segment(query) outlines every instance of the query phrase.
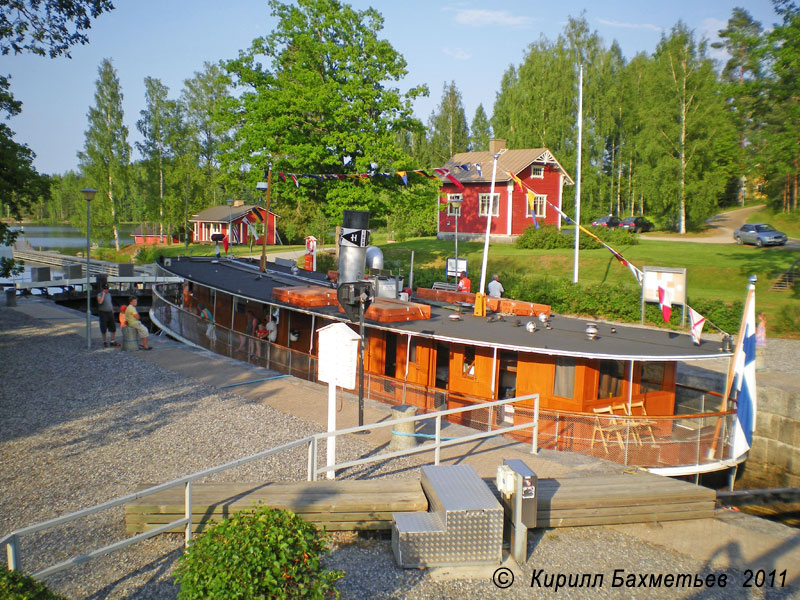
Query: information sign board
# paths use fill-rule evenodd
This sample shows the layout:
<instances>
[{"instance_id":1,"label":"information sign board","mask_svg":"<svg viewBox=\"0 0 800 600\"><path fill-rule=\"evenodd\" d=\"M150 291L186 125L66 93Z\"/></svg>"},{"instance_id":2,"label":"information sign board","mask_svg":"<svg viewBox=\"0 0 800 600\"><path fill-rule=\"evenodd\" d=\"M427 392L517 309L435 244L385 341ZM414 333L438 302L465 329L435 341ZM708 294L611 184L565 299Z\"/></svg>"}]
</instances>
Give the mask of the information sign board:
<instances>
[{"instance_id":1,"label":"information sign board","mask_svg":"<svg viewBox=\"0 0 800 600\"><path fill-rule=\"evenodd\" d=\"M318 380L347 389L354 389L356 385L356 380L359 344L360 336L344 323L335 323L319 329Z\"/></svg>"}]
</instances>

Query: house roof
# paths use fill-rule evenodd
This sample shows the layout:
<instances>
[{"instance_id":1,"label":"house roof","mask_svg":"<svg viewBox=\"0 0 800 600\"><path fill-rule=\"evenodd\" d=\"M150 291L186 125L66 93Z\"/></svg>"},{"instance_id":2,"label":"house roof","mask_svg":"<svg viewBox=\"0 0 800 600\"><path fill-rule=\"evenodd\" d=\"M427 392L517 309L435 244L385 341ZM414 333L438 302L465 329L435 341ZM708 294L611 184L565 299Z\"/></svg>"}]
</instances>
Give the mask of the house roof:
<instances>
[{"instance_id":1,"label":"house roof","mask_svg":"<svg viewBox=\"0 0 800 600\"><path fill-rule=\"evenodd\" d=\"M243 205L230 207L226 206L215 206L204 210L189 219L190 222L211 222L228 223L230 219L237 220L256 208L264 208L254 205Z\"/></svg>"},{"instance_id":2,"label":"house roof","mask_svg":"<svg viewBox=\"0 0 800 600\"><path fill-rule=\"evenodd\" d=\"M507 171L517 175L533 164L551 164L565 176L565 183L570 185L575 184L570 176L547 148L507 150L499 156L497 165L496 182L506 182L510 180ZM451 175L463 183L483 183L491 181L492 172L493 154L489 152L463 152L455 155L442 167L449 170ZM481 169L480 175L475 165L480 163ZM468 170L463 169L461 165L466 165Z\"/></svg>"}]
</instances>

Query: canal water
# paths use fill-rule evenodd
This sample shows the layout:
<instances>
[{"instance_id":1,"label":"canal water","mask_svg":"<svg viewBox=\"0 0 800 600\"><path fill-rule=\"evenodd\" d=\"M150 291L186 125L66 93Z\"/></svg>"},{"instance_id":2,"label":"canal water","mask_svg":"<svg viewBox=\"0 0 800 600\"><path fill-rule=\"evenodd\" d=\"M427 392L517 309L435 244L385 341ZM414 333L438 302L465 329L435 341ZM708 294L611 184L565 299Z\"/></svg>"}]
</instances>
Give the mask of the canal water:
<instances>
[{"instance_id":1,"label":"canal water","mask_svg":"<svg viewBox=\"0 0 800 600\"><path fill-rule=\"evenodd\" d=\"M76 250L86 246L86 235L78 229L70 226L54 226L30 224L21 226L11 226L12 230L20 231L17 241L23 244L28 243L34 250L53 251L62 251L67 254L74 254ZM130 235L138 225L132 224L121 224L119 228L120 246L126 246L132 244L134 239ZM113 246L113 238L106 240L98 240L94 237L91 243L103 246Z\"/></svg>"}]
</instances>

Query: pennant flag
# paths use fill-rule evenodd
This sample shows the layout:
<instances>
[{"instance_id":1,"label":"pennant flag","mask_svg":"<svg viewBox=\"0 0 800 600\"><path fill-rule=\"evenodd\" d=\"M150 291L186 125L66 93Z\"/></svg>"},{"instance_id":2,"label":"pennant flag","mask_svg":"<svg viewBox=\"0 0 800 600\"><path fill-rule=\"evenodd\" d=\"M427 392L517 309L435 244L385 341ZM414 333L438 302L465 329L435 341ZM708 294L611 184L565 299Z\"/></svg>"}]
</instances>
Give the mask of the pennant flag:
<instances>
[{"instance_id":1,"label":"pennant flag","mask_svg":"<svg viewBox=\"0 0 800 600\"><path fill-rule=\"evenodd\" d=\"M252 238L257 239L258 235L253 225L249 223L247 225L249 233Z\"/></svg>"},{"instance_id":2,"label":"pennant flag","mask_svg":"<svg viewBox=\"0 0 800 600\"><path fill-rule=\"evenodd\" d=\"M245 215L241 220L243 224L248 225L249 223L249 221L247 215Z\"/></svg>"},{"instance_id":3,"label":"pennant flag","mask_svg":"<svg viewBox=\"0 0 800 600\"><path fill-rule=\"evenodd\" d=\"M278 174L282 180L283 181L285 182L286 181L286 177L283 172L279 172Z\"/></svg>"},{"instance_id":4,"label":"pennant flag","mask_svg":"<svg viewBox=\"0 0 800 600\"><path fill-rule=\"evenodd\" d=\"M289 175L293 181L296 187L299 188L299 183L296 175L291 173Z\"/></svg>"},{"instance_id":5,"label":"pennant flag","mask_svg":"<svg viewBox=\"0 0 800 600\"><path fill-rule=\"evenodd\" d=\"M446 178L455 185L458 189L463 190L465 189L462 183L450 174L449 170L442 168L435 168L434 172Z\"/></svg>"},{"instance_id":6,"label":"pennant flag","mask_svg":"<svg viewBox=\"0 0 800 600\"><path fill-rule=\"evenodd\" d=\"M538 229L539 227L538 221L536 216L535 199L535 194L529 190L527 193L528 202L530 210L531 216L532 216L535 228Z\"/></svg>"},{"instance_id":7,"label":"pennant flag","mask_svg":"<svg viewBox=\"0 0 800 600\"><path fill-rule=\"evenodd\" d=\"M459 165L456 165L456 167L468 172L470 170L468 164L463 164Z\"/></svg>"},{"instance_id":8,"label":"pennant flag","mask_svg":"<svg viewBox=\"0 0 800 600\"><path fill-rule=\"evenodd\" d=\"M757 393L756 389L755 368L756 338L754 285L750 287L743 317L745 321L744 334L741 349L736 358L735 369L737 396L737 418L733 434L733 457L737 458L749 450L752 444L752 436L755 426Z\"/></svg>"},{"instance_id":9,"label":"pennant flag","mask_svg":"<svg viewBox=\"0 0 800 600\"><path fill-rule=\"evenodd\" d=\"M228 235L226 234L223 239L223 248L226 253L228 252L229 244L229 242Z\"/></svg>"},{"instance_id":10,"label":"pennant flag","mask_svg":"<svg viewBox=\"0 0 800 600\"><path fill-rule=\"evenodd\" d=\"M700 345L702 330L703 330L706 319L689 306L690 327L690 331L693 342L697 345Z\"/></svg>"},{"instance_id":11,"label":"pennant flag","mask_svg":"<svg viewBox=\"0 0 800 600\"><path fill-rule=\"evenodd\" d=\"M402 180L404 185L408 186L408 179L407 172L405 171L397 171L397 175L401 177L401 181Z\"/></svg>"},{"instance_id":12,"label":"pennant flag","mask_svg":"<svg viewBox=\"0 0 800 600\"><path fill-rule=\"evenodd\" d=\"M249 214L250 214L255 217L255 219L262 223L264 222L264 218L259 208L253 208Z\"/></svg>"},{"instance_id":13,"label":"pennant flag","mask_svg":"<svg viewBox=\"0 0 800 600\"><path fill-rule=\"evenodd\" d=\"M234 225L231 229L232 233L233 243L238 244L240 243L239 229L238 225Z\"/></svg>"},{"instance_id":14,"label":"pennant flag","mask_svg":"<svg viewBox=\"0 0 800 600\"><path fill-rule=\"evenodd\" d=\"M672 291L666 288L659 286L658 289L658 296L663 318L665 322L669 322L671 314L672 304Z\"/></svg>"},{"instance_id":15,"label":"pennant flag","mask_svg":"<svg viewBox=\"0 0 800 600\"><path fill-rule=\"evenodd\" d=\"M479 177L482 177L482 170L481 165L480 163L476 163L475 166Z\"/></svg>"},{"instance_id":16,"label":"pennant flag","mask_svg":"<svg viewBox=\"0 0 800 600\"><path fill-rule=\"evenodd\" d=\"M436 179L436 177L428 174L426 171L419 169L417 170L413 170L413 172L424 176L427 178L432 179Z\"/></svg>"}]
</instances>

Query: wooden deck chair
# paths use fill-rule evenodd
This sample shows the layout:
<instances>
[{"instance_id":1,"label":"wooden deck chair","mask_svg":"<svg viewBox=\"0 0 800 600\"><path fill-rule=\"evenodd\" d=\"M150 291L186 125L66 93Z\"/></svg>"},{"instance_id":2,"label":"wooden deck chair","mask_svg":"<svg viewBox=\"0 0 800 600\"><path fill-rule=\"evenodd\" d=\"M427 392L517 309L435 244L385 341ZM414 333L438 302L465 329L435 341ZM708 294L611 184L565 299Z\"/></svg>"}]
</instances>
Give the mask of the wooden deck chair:
<instances>
[{"instance_id":1,"label":"wooden deck chair","mask_svg":"<svg viewBox=\"0 0 800 600\"><path fill-rule=\"evenodd\" d=\"M635 419L631 422L639 432L646 431L655 445L656 441L652 427L657 422L647 419ZM639 409L641 412L641 416L646 417L648 416L644 405L644 400L638 400L640 401L632 402L629 407L626 403L625 408L628 412L629 416L638 416L633 409Z\"/></svg>"},{"instance_id":2,"label":"wooden deck chair","mask_svg":"<svg viewBox=\"0 0 800 600\"><path fill-rule=\"evenodd\" d=\"M621 433L625 429L625 425L618 422L617 419L612 418L613 413L610 405L605 407L595 408L592 409L596 416L590 445L592 449L598 434L603 444L605 452L608 453L608 439L611 435L615 436L618 444L623 451L624 449L624 444Z\"/></svg>"},{"instance_id":3,"label":"wooden deck chair","mask_svg":"<svg viewBox=\"0 0 800 600\"><path fill-rule=\"evenodd\" d=\"M627 403L617 403L610 406L612 414L620 415L626 418L620 424L624 423L636 443L640 446L642 445L641 439L636 422L628 418L630 415L628 411Z\"/></svg>"}]
</instances>

